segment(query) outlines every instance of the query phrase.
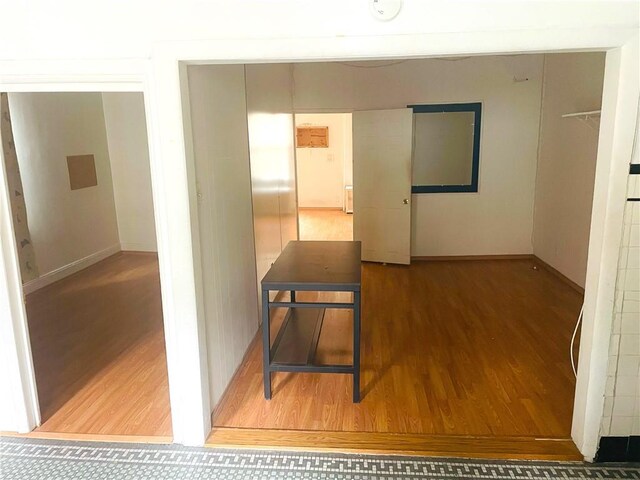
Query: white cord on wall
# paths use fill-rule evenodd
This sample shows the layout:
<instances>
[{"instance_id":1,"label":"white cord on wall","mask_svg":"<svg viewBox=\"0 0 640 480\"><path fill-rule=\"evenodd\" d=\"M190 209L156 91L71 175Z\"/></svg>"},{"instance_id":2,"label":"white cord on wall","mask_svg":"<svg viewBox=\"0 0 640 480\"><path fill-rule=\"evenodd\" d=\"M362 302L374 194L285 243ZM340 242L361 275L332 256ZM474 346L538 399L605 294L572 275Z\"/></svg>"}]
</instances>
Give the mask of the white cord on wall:
<instances>
[{"instance_id":1,"label":"white cord on wall","mask_svg":"<svg viewBox=\"0 0 640 480\"><path fill-rule=\"evenodd\" d=\"M578 328L582 319L583 315L584 303L581 307L579 315L575 326L571 340L570 347L570 352L571 364L573 372L575 377L577 377L577 372L575 364L573 351L574 347L574 343Z\"/></svg>"}]
</instances>

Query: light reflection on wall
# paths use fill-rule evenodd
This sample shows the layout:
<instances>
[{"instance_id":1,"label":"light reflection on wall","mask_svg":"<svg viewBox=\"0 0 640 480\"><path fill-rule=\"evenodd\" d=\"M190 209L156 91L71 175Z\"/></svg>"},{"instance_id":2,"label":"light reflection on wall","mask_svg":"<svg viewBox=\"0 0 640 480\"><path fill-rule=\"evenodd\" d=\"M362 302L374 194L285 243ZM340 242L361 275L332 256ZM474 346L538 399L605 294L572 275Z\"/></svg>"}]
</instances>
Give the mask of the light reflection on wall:
<instances>
[{"instance_id":1,"label":"light reflection on wall","mask_svg":"<svg viewBox=\"0 0 640 480\"><path fill-rule=\"evenodd\" d=\"M293 138L294 126L293 113L283 113L252 112L249 104L248 121L253 200L254 227L256 244L257 277L259 282L289 240L297 238L297 216L295 187L294 144Z\"/></svg>"},{"instance_id":2,"label":"light reflection on wall","mask_svg":"<svg viewBox=\"0 0 640 480\"><path fill-rule=\"evenodd\" d=\"M248 123L250 142L250 155L252 182L252 190L254 197L254 210L256 206L256 196L273 196L277 199L281 195L292 191L291 185L293 178L288 163L288 159L291 154L293 129L293 114L276 114L256 112L248 114ZM272 214L279 215L279 209L268 208ZM257 206L260 207L264 204L258 199Z\"/></svg>"}]
</instances>

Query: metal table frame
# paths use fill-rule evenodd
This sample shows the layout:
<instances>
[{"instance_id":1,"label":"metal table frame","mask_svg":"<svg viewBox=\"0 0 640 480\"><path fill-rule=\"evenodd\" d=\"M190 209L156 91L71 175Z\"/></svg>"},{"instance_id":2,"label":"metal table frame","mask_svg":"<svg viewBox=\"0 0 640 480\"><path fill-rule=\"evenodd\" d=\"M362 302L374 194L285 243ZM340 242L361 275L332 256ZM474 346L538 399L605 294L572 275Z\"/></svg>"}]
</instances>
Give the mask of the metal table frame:
<instances>
[{"instance_id":1,"label":"metal table frame","mask_svg":"<svg viewBox=\"0 0 640 480\"><path fill-rule=\"evenodd\" d=\"M264 393L266 399L271 399L271 372L302 372L351 374L353 378L353 403L360 403L360 348L361 326L361 295L360 272L358 271L358 283L332 283L325 280L300 282L283 279L278 281L268 281L269 273L262 282L262 316ZM314 360L320 335L325 308L348 309L353 310L353 364L347 365L316 364ZM310 345L304 362L299 360L292 362L278 360L280 346L288 326L292 319L294 323L305 316L307 322L312 322L315 314L315 325L309 323L307 343ZM334 302L296 302L296 291L314 291L353 292L353 299L352 303ZM271 347L270 328L270 309L276 307L285 307L289 309ZM290 291L290 301L270 301L270 291ZM357 244L358 257L360 253L360 242L349 242ZM289 243L309 243L313 242L291 242ZM302 313L297 310L308 310Z\"/></svg>"}]
</instances>

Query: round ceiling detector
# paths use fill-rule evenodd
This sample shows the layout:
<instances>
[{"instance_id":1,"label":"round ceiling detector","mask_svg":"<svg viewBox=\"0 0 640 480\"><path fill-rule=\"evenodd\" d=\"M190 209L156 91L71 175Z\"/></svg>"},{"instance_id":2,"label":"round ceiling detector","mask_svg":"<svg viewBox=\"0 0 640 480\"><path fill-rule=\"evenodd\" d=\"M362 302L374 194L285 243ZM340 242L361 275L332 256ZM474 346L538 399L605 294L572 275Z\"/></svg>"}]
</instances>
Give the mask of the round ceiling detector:
<instances>
[{"instance_id":1,"label":"round ceiling detector","mask_svg":"<svg viewBox=\"0 0 640 480\"><path fill-rule=\"evenodd\" d=\"M402 0L370 0L370 10L372 15L378 20L384 21L388 21L396 17L400 11L402 6Z\"/></svg>"}]
</instances>

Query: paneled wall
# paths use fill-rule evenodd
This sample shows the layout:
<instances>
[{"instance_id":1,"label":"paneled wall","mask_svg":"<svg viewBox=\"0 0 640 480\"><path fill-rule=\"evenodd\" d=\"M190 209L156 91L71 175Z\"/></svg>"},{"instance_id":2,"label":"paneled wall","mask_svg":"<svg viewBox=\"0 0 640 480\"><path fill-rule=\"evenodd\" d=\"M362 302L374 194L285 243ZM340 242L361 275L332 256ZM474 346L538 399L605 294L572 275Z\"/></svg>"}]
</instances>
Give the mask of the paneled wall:
<instances>
[{"instance_id":1,"label":"paneled wall","mask_svg":"<svg viewBox=\"0 0 640 480\"><path fill-rule=\"evenodd\" d=\"M18 429L14 419L15 411L11 396L4 394L0 396L0 430L9 431L14 431ZM4 347L0 352L0 383L3 387L3 390L7 391L11 388L12 384L10 376L9 363L6 357Z\"/></svg>"},{"instance_id":2,"label":"paneled wall","mask_svg":"<svg viewBox=\"0 0 640 480\"><path fill-rule=\"evenodd\" d=\"M292 83L291 66L286 64L246 65L246 85L250 160L257 277L258 284L287 243L298 238L296 180L294 144L294 123L292 109Z\"/></svg>"},{"instance_id":3,"label":"paneled wall","mask_svg":"<svg viewBox=\"0 0 640 480\"><path fill-rule=\"evenodd\" d=\"M192 140L198 201L199 243L201 255L202 295L206 328L211 406L216 405L243 357L259 326L258 286L261 279L288 241L297 238L297 227L293 125L291 106L290 69L289 65L254 65L246 67L242 65L188 66L189 106L188 142Z\"/></svg>"},{"instance_id":4,"label":"paneled wall","mask_svg":"<svg viewBox=\"0 0 640 480\"><path fill-rule=\"evenodd\" d=\"M243 357L247 348L258 328L258 311L253 230L244 69L242 65L190 66L188 70L189 101L191 136L195 161L198 199L199 242L201 255L199 268L202 276L202 299L204 306L211 406L215 406Z\"/></svg>"}]
</instances>

